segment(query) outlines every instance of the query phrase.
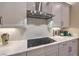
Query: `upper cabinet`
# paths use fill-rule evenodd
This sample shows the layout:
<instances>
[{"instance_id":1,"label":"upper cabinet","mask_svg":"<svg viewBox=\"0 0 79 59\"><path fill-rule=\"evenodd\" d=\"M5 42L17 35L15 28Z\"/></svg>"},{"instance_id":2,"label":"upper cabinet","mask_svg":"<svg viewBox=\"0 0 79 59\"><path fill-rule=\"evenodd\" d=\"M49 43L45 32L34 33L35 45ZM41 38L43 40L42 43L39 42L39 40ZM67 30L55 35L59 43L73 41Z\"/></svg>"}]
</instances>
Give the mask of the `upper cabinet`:
<instances>
[{"instance_id":1,"label":"upper cabinet","mask_svg":"<svg viewBox=\"0 0 79 59\"><path fill-rule=\"evenodd\" d=\"M26 19L26 3L24 2L0 2L1 6L0 4L0 8L1 12L0 10L0 16L2 16L3 25L21 25L25 24L24 20Z\"/></svg>"},{"instance_id":2,"label":"upper cabinet","mask_svg":"<svg viewBox=\"0 0 79 59\"><path fill-rule=\"evenodd\" d=\"M33 18L34 17L45 19L49 19L52 18L53 20L53 24L54 22L53 26L64 27L69 27L69 21L70 11L69 13L70 9L69 11L70 7L69 9L70 5L69 4L62 2L63 3L57 2L44 2L37 4L38 2L37 3L33 2L0 2L0 16L2 17L2 21L1 20L0 22L2 22L2 24L5 25L23 25L27 23L26 17L27 15L26 10L30 10L34 11L35 14L31 13L31 16L29 13L29 16ZM37 12L36 14L35 10L40 10L40 12ZM54 18L53 16L54 14Z\"/></svg>"},{"instance_id":3,"label":"upper cabinet","mask_svg":"<svg viewBox=\"0 0 79 59\"><path fill-rule=\"evenodd\" d=\"M57 3L52 3L52 14L56 15L52 18L53 20L53 26L55 26L60 27L61 25L61 19L62 15L61 17L61 12L62 8L61 10L61 5Z\"/></svg>"},{"instance_id":4,"label":"upper cabinet","mask_svg":"<svg viewBox=\"0 0 79 59\"><path fill-rule=\"evenodd\" d=\"M42 11L47 13L51 14L52 10L52 2L43 2L42 5Z\"/></svg>"},{"instance_id":5,"label":"upper cabinet","mask_svg":"<svg viewBox=\"0 0 79 59\"><path fill-rule=\"evenodd\" d=\"M68 4L62 4L62 27L69 27L70 23L69 20L70 22L70 5Z\"/></svg>"},{"instance_id":6,"label":"upper cabinet","mask_svg":"<svg viewBox=\"0 0 79 59\"><path fill-rule=\"evenodd\" d=\"M52 14L56 15L52 18L54 23L53 26L62 27L69 27L70 12L69 13L70 9L70 5L66 3L52 3Z\"/></svg>"},{"instance_id":7,"label":"upper cabinet","mask_svg":"<svg viewBox=\"0 0 79 59\"><path fill-rule=\"evenodd\" d=\"M26 8L27 6L27 10L31 10L34 11L35 9L35 2L26 2L27 4Z\"/></svg>"}]
</instances>

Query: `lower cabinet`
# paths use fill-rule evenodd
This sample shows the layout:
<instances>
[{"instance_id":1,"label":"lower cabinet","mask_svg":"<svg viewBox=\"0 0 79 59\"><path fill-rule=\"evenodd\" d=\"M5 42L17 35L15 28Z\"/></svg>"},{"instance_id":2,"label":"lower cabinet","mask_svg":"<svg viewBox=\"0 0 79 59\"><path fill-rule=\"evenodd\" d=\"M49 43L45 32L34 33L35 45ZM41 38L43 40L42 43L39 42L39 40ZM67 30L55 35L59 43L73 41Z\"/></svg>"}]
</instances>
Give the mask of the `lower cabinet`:
<instances>
[{"instance_id":1,"label":"lower cabinet","mask_svg":"<svg viewBox=\"0 0 79 59\"><path fill-rule=\"evenodd\" d=\"M78 52L77 48L78 50L77 45L78 47L77 43L77 39L74 40L68 41L69 42L64 42L59 44L59 56L77 56L78 55L77 51Z\"/></svg>"},{"instance_id":2,"label":"lower cabinet","mask_svg":"<svg viewBox=\"0 0 79 59\"><path fill-rule=\"evenodd\" d=\"M58 55L61 56L67 56L68 54L68 46L67 42L62 42L64 43L60 43L59 46L59 51Z\"/></svg>"},{"instance_id":3,"label":"lower cabinet","mask_svg":"<svg viewBox=\"0 0 79 59\"><path fill-rule=\"evenodd\" d=\"M68 49L68 53L69 51L68 55L71 56L77 56L78 54L78 40L71 40L73 41L69 41L68 46L69 44Z\"/></svg>"},{"instance_id":4,"label":"lower cabinet","mask_svg":"<svg viewBox=\"0 0 79 59\"><path fill-rule=\"evenodd\" d=\"M51 45L44 47L32 50L27 52L27 56L57 56L58 54L58 45L57 44L55 45Z\"/></svg>"}]
</instances>

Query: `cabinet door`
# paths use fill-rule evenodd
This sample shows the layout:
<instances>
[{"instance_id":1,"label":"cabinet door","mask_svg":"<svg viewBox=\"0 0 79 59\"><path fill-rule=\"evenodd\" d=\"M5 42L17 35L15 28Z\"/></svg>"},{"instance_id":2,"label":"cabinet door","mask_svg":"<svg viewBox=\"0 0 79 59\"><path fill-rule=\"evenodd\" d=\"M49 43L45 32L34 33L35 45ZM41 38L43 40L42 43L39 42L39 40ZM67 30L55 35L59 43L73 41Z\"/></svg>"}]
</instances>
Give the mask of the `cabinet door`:
<instances>
[{"instance_id":1,"label":"cabinet door","mask_svg":"<svg viewBox=\"0 0 79 59\"><path fill-rule=\"evenodd\" d=\"M27 10L33 10L34 12L35 8L35 2L26 2L27 4Z\"/></svg>"},{"instance_id":2,"label":"cabinet door","mask_svg":"<svg viewBox=\"0 0 79 59\"><path fill-rule=\"evenodd\" d=\"M27 56L57 56L58 54L58 45L50 45L52 46L48 46L36 49L32 50L27 52Z\"/></svg>"},{"instance_id":3,"label":"cabinet door","mask_svg":"<svg viewBox=\"0 0 79 59\"><path fill-rule=\"evenodd\" d=\"M77 49L78 45L77 46L78 42L77 44L78 40L76 38L75 40L69 41L68 44L68 55L71 56L77 56L78 54L78 47Z\"/></svg>"},{"instance_id":4,"label":"cabinet door","mask_svg":"<svg viewBox=\"0 0 79 59\"><path fill-rule=\"evenodd\" d=\"M76 38L75 40L67 41L69 42L64 42L59 44L59 56L77 56L78 52L77 48L78 50L77 46L78 47L77 43L78 45L77 40Z\"/></svg>"},{"instance_id":5,"label":"cabinet door","mask_svg":"<svg viewBox=\"0 0 79 59\"><path fill-rule=\"evenodd\" d=\"M71 6L68 5L63 5L62 8L62 17L63 27L69 27L69 21L70 17L69 19L70 15L69 16L70 12L69 13L70 9L69 7Z\"/></svg>"},{"instance_id":6,"label":"cabinet door","mask_svg":"<svg viewBox=\"0 0 79 59\"><path fill-rule=\"evenodd\" d=\"M2 2L0 2L0 16L2 16L2 14L4 3Z\"/></svg>"},{"instance_id":7,"label":"cabinet door","mask_svg":"<svg viewBox=\"0 0 79 59\"><path fill-rule=\"evenodd\" d=\"M71 6L65 3L53 3L52 6L53 4L52 9L52 14L56 15L53 17L53 19L54 25L53 23L54 26L63 27L69 27L69 21L70 17L69 19L70 15L69 16L70 11L69 13L70 9L69 7Z\"/></svg>"},{"instance_id":8,"label":"cabinet door","mask_svg":"<svg viewBox=\"0 0 79 59\"><path fill-rule=\"evenodd\" d=\"M59 46L59 56L68 56L68 42L62 42L64 43L60 43Z\"/></svg>"},{"instance_id":9,"label":"cabinet door","mask_svg":"<svg viewBox=\"0 0 79 59\"><path fill-rule=\"evenodd\" d=\"M23 22L26 17L26 3L24 2L4 2L3 5L2 15L3 19L3 23L4 25L7 24L23 24Z\"/></svg>"},{"instance_id":10,"label":"cabinet door","mask_svg":"<svg viewBox=\"0 0 79 59\"><path fill-rule=\"evenodd\" d=\"M52 2L42 2L42 11L48 13L52 14Z\"/></svg>"},{"instance_id":11,"label":"cabinet door","mask_svg":"<svg viewBox=\"0 0 79 59\"><path fill-rule=\"evenodd\" d=\"M61 18L62 20L61 16L61 12L62 8L61 10L61 4L55 3L53 3L52 6L52 14L56 15L52 18L54 23L53 26L57 26L60 27L61 25Z\"/></svg>"}]
</instances>

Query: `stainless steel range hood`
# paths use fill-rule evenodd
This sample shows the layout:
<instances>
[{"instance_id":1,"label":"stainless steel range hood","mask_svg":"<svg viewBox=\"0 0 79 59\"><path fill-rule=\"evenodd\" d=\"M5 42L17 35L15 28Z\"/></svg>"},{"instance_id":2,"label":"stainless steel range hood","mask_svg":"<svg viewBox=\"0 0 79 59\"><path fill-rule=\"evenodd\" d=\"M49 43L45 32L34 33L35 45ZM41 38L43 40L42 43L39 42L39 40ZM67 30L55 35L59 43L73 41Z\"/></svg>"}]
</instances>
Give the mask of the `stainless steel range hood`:
<instances>
[{"instance_id":1,"label":"stainless steel range hood","mask_svg":"<svg viewBox=\"0 0 79 59\"><path fill-rule=\"evenodd\" d=\"M34 11L30 10L27 10L27 17L30 18L34 18L45 19L49 19L53 17L53 14L49 14L49 13L42 12L42 2L35 2L35 10Z\"/></svg>"}]
</instances>

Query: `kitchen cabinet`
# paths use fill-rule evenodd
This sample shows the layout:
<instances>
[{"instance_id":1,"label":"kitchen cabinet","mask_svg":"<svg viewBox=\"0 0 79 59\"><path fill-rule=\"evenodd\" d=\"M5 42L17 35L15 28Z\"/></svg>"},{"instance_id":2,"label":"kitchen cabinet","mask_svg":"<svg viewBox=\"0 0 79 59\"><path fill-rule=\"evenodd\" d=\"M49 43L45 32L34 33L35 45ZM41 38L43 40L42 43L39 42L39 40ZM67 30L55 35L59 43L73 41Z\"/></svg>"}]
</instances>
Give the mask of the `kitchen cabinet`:
<instances>
[{"instance_id":1,"label":"kitchen cabinet","mask_svg":"<svg viewBox=\"0 0 79 59\"><path fill-rule=\"evenodd\" d=\"M26 56L26 52L21 52L23 53L19 53L12 55L9 56Z\"/></svg>"},{"instance_id":2,"label":"kitchen cabinet","mask_svg":"<svg viewBox=\"0 0 79 59\"><path fill-rule=\"evenodd\" d=\"M70 5L69 4L65 4L65 6L63 3L62 8L62 27L69 27L70 23L69 25L70 21Z\"/></svg>"},{"instance_id":3,"label":"kitchen cabinet","mask_svg":"<svg viewBox=\"0 0 79 59\"><path fill-rule=\"evenodd\" d=\"M61 12L62 8L61 10L61 5L56 3L53 3L52 6L52 14L56 15L52 18L53 20L53 26L61 27Z\"/></svg>"},{"instance_id":4,"label":"kitchen cabinet","mask_svg":"<svg viewBox=\"0 0 79 59\"><path fill-rule=\"evenodd\" d=\"M68 53L69 51L68 55L71 56L77 56L78 54L78 40L77 39L75 40L69 41L68 46L69 44L68 49Z\"/></svg>"},{"instance_id":5,"label":"kitchen cabinet","mask_svg":"<svg viewBox=\"0 0 79 59\"><path fill-rule=\"evenodd\" d=\"M57 56L58 54L58 45L57 44L55 45L48 45L50 46L43 47L29 51L27 51L27 56Z\"/></svg>"},{"instance_id":6,"label":"kitchen cabinet","mask_svg":"<svg viewBox=\"0 0 79 59\"><path fill-rule=\"evenodd\" d=\"M69 21L70 17L69 19L70 15L70 11L69 13L70 9L70 5L66 3L52 3L52 14L56 15L52 18L54 23L53 26L60 27L69 27Z\"/></svg>"},{"instance_id":7,"label":"kitchen cabinet","mask_svg":"<svg viewBox=\"0 0 79 59\"><path fill-rule=\"evenodd\" d=\"M60 43L59 46L59 56L68 56L68 42L62 42L64 43Z\"/></svg>"},{"instance_id":8,"label":"kitchen cabinet","mask_svg":"<svg viewBox=\"0 0 79 59\"><path fill-rule=\"evenodd\" d=\"M31 10L34 11L35 9L35 2L26 2L27 4L27 10Z\"/></svg>"},{"instance_id":9,"label":"kitchen cabinet","mask_svg":"<svg viewBox=\"0 0 79 59\"><path fill-rule=\"evenodd\" d=\"M24 25L25 22L24 21L26 17L26 3L24 2L3 2L2 5L2 7L1 6L0 8L3 8L1 9L1 13L2 12L0 16L4 17L2 18L3 22L3 25ZM1 3L1 2L0 1L0 3Z\"/></svg>"},{"instance_id":10,"label":"kitchen cabinet","mask_svg":"<svg viewBox=\"0 0 79 59\"><path fill-rule=\"evenodd\" d=\"M52 2L43 2L42 5L42 11L47 13L51 14L52 10Z\"/></svg>"},{"instance_id":11,"label":"kitchen cabinet","mask_svg":"<svg viewBox=\"0 0 79 59\"><path fill-rule=\"evenodd\" d=\"M77 56L77 51L78 53L77 48L77 39L69 41L68 42L64 42L59 44L59 56Z\"/></svg>"},{"instance_id":12,"label":"kitchen cabinet","mask_svg":"<svg viewBox=\"0 0 79 59\"><path fill-rule=\"evenodd\" d=\"M4 5L3 2L0 2L0 16L2 16L3 6Z\"/></svg>"}]
</instances>

